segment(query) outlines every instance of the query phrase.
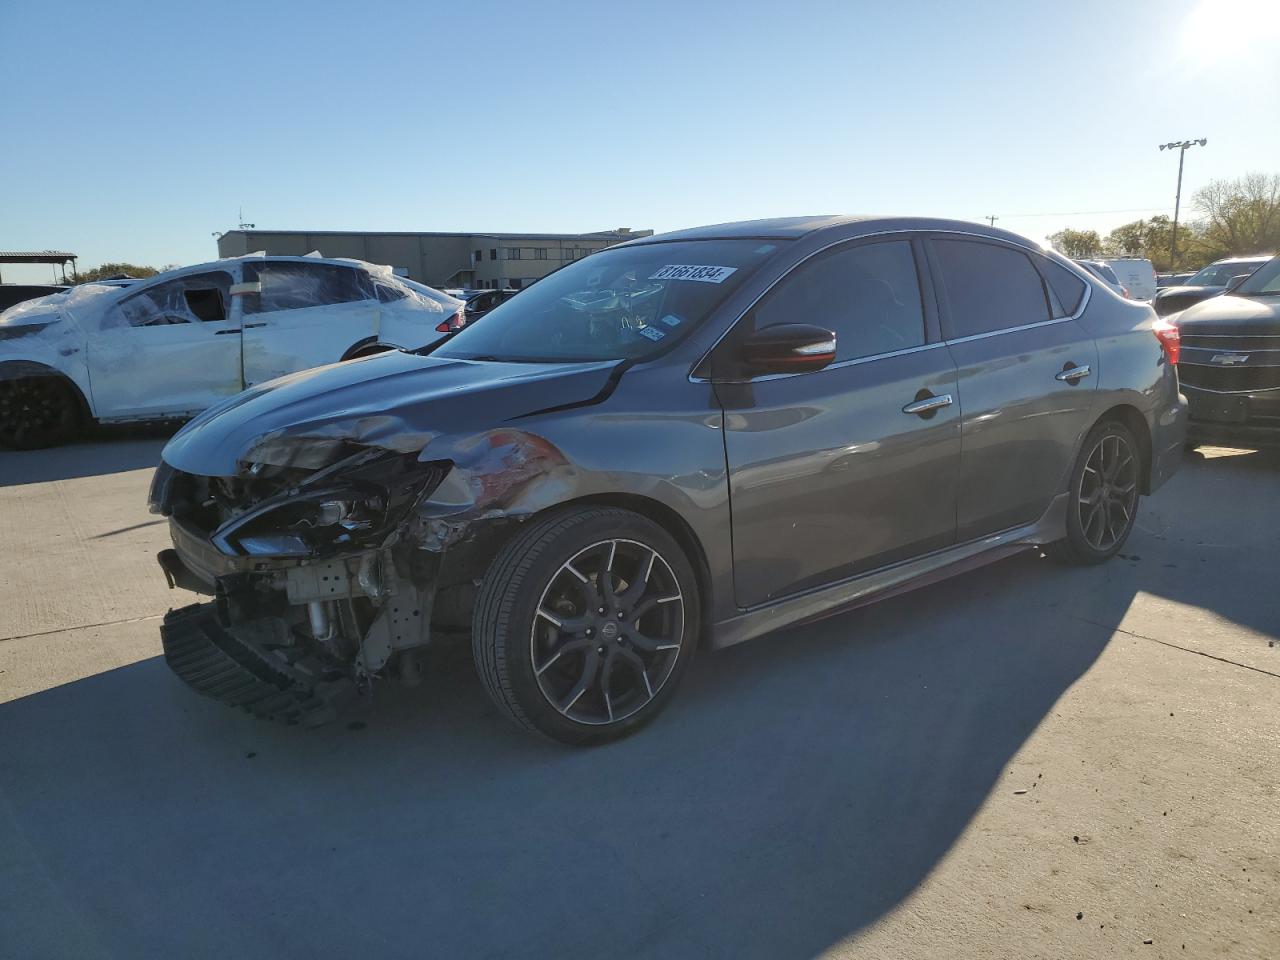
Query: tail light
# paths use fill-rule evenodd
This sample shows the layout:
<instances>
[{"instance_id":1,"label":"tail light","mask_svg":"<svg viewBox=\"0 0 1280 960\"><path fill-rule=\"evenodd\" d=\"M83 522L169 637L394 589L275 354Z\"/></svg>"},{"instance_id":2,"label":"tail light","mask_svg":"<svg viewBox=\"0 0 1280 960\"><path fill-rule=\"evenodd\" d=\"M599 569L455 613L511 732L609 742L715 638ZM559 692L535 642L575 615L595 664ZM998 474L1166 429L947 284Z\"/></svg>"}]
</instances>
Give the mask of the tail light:
<instances>
[{"instance_id":1,"label":"tail light","mask_svg":"<svg viewBox=\"0 0 1280 960\"><path fill-rule=\"evenodd\" d=\"M1168 363L1177 365L1180 355L1180 333L1177 326L1164 318L1160 318L1155 321L1153 332L1159 341Z\"/></svg>"},{"instance_id":2,"label":"tail light","mask_svg":"<svg viewBox=\"0 0 1280 960\"><path fill-rule=\"evenodd\" d=\"M466 325L466 321L464 308L460 307L457 312L450 316L447 320L443 321L435 328L437 332L446 333L455 333Z\"/></svg>"}]
</instances>

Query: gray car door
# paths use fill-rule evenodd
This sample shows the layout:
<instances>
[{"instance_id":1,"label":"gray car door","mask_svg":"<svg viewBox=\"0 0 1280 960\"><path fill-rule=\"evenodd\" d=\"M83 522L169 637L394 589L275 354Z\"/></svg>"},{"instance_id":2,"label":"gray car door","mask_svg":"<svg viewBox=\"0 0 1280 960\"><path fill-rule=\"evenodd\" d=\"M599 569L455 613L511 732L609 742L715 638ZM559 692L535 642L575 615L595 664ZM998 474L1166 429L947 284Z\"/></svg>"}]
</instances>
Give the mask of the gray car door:
<instances>
[{"instance_id":1,"label":"gray car door","mask_svg":"<svg viewBox=\"0 0 1280 960\"><path fill-rule=\"evenodd\" d=\"M958 374L958 401L962 414L962 444L958 496L957 537L962 542L1037 520L1064 489L1081 435L1090 426L1097 382L1098 354L1094 339L1069 315L1080 303L1064 307L1041 271L1059 268L1034 253L1011 244L952 236L933 237L928 243L943 331Z\"/></svg>"},{"instance_id":2,"label":"gray car door","mask_svg":"<svg viewBox=\"0 0 1280 960\"><path fill-rule=\"evenodd\" d=\"M735 593L739 607L751 607L952 544L955 534L956 483L960 446L955 367L938 336L932 299L923 296L917 267L923 250L909 238L848 243L808 258L779 281L739 322L717 349L729 362L713 365L716 395L724 410L724 437L730 484ZM837 361L817 372L763 376L742 382L726 382L715 371L730 369L736 344L750 332L779 323L811 323L837 333ZM922 399L927 409L911 412Z\"/></svg>"}]
</instances>

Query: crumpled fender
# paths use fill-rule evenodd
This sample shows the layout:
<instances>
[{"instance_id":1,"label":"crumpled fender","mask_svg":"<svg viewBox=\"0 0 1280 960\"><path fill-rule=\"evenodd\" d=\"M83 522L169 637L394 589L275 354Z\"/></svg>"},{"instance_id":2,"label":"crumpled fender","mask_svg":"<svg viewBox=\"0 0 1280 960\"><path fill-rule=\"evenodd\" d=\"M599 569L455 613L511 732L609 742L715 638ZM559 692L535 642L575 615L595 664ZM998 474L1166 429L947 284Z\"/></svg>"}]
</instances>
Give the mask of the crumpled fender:
<instances>
[{"instance_id":1,"label":"crumpled fender","mask_svg":"<svg viewBox=\"0 0 1280 960\"><path fill-rule=\"evenodd\" d=\"M526 517L572 497L579 472L551 440L529 431L499 428L452 443L439 444L432 449L433 459L448 459L454 465L439 486L420 505L419 516L423 523L423 546L429 550L440 550L466 537L473 523L492 519Z\"/></svg>"}]
</instances>

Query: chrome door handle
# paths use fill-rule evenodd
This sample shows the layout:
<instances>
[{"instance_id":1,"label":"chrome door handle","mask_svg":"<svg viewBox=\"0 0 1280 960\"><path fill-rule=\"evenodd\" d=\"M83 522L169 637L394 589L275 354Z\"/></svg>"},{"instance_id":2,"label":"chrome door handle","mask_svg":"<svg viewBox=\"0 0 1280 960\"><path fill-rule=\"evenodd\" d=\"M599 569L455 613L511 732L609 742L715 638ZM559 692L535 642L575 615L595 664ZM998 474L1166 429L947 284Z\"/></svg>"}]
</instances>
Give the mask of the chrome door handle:
<instances>
[{"instance_id":1,"label":"chrome door handle","mask_svg":"<svg viewBox=\"0 0 1280 960\"><path fill-rule=\"evenodd\" d=\"M902 413L920 415L953 404L953 397L949 394L943 394L924 398L908 404L902 408Z\"/></svg>"},{"instance_id":2,"label":"chrome door handle","mask_svg":"<svg viewBox=\"0 0 1280 960\"><path fill-rule=\"evenodd\" d=\"M1055 375L1055 379L1064 382L1071 383L1075 383L1090 375L1092 369L1087 365L1076 366L1065 369Z\"/></svg>"}]
</instances>

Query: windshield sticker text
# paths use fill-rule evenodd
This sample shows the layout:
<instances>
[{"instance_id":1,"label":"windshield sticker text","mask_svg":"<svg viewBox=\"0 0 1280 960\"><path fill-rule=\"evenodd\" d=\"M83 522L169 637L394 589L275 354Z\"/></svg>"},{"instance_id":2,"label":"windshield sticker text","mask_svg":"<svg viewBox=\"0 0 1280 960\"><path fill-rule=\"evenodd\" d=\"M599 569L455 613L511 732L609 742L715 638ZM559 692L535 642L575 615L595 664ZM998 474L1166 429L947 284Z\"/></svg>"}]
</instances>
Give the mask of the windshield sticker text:
<instances>
[{"instance_id":1,"label":"windshield sticker text","mask_svg":"<svg viewBox=\"0 0 1280 960\"><path fill-rule=\"evenodd\" d=\"M731 275L737 268L732 267L705 265L665 265L648 278L652 280L684 280L715 283L721 283Z\"/></svg>"},{"instance_id":2,"label":"windshield sticker text","mask_svg":"<svg viewBox=\"0 0 1280 960\"><path fill-rule=\"evenodd\" d=\"M656 328L647 326L638 329L637 332L641 335L655 342L662 340L666 334L662 331Z\"/></svg>"}]
</instances>

